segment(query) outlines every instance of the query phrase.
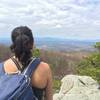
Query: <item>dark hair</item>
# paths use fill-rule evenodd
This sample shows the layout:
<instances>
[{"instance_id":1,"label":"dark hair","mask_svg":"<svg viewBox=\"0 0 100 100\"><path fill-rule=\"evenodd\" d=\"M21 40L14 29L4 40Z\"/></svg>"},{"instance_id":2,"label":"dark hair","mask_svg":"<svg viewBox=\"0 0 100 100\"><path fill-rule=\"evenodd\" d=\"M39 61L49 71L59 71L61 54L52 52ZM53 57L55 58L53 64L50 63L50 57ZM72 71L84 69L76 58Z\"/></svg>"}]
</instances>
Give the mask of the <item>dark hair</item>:
<instances>
[{"instance_id":1,"label":"dark hair","mask_svg":"<svg viewBox=\"0 0 100 100\"><path fill-rule=\"evenodd\" d=\"M33 47L34 40L31 29L30 29L26 26L19 26L21 27L17 27L12 31L12 35L11 36L13 44L10 46L12 47L10 47L12 52L15 53L15 57L19 59L18 60L22 63L23 67L26 67L28 65L29 61L32 56L32 54L31 50Z\"/></svg>"}]
</instances>

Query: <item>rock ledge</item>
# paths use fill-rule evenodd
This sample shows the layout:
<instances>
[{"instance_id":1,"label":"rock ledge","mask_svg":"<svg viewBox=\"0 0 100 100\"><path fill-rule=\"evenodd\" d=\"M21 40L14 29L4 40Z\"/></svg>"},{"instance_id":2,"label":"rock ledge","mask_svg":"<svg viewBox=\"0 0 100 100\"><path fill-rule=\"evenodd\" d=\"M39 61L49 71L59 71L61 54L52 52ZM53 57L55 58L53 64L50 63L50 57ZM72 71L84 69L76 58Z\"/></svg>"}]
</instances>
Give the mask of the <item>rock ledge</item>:
<instances>
[{"instance_id":1,"label":"rock ledge","mask_svg":"<svg viewBox=\"0 0 100 100\"><path fill-rule=\"evenodd\" d=\"M100 100L100 90L98 89L99 85L95 80L88 76L84 76L72 75L66 75L61 81L62 83L59 93L54 94L53 99L54 100Z\"/></svg>"}]
</instances>

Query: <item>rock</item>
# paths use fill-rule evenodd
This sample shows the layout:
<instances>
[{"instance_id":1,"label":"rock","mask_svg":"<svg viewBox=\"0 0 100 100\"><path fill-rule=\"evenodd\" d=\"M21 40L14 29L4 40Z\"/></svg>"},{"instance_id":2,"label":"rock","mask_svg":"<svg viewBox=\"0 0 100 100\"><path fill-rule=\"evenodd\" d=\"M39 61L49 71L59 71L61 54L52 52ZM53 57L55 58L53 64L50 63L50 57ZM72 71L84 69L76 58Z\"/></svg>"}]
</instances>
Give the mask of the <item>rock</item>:
<instances>
[{"instance_id":1,"label":"rock","mask_svg":"<svg viewBox=\"0 0 100 100\"><path fill-rule=\"evenodd\" d=\"M98 89L99 85L95 80L88 76L84 76L72 75L66 75L61 81L62 83L59 93L54 94L53 99L54 100L100 100L100 90Z\"/></svg>"}]
</instances>

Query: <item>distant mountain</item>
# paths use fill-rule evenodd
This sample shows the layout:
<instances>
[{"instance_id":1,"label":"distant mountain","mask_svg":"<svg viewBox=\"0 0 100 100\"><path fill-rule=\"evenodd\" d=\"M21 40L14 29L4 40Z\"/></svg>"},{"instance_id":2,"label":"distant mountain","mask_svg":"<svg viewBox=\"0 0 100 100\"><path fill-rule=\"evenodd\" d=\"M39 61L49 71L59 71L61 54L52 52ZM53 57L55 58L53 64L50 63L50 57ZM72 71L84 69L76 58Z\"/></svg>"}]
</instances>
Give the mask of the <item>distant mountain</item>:
<instances>
[{"instance_id":1,"label":"distant mountain","mask_svg":"<svg viewBox=\"0 0 100 100\"><path fill-rule=\"evenodd\" d=\"M11 39L9 38L1 38L0 36L0 44L9 45L11 44Z\"/></svg>"},{"instance_id":2,"label":"distant mountain","mask_svg":"<svg viewBox=\"0 0 100 100\"><path fill-rule=\"evenodd\" d=\"M93 51L96 49L94 47L96 40L90 40L92 41L88 40L78 40L66 39L52 38L36 38L35 40L37 47L48 50L48 49L51 50L66 51Z\"/></svg>"},{"instance_id":3,"label":"distant mountain","mask_svg":"<svg viewBox=\"0 0 100 100\"><path fill-rule=\"evenodd\" d=\"M97 40L77 40L67 39L53 38L48 37L46 38L35 38L35 45L39 48L47 50L49 49L50 50L67 51L93 51L96 49L94 48L95 42L99 41ZM11 40L8 38L0 38L0 44L9 45L11 44Z\"/></svg>"}]
</instances>

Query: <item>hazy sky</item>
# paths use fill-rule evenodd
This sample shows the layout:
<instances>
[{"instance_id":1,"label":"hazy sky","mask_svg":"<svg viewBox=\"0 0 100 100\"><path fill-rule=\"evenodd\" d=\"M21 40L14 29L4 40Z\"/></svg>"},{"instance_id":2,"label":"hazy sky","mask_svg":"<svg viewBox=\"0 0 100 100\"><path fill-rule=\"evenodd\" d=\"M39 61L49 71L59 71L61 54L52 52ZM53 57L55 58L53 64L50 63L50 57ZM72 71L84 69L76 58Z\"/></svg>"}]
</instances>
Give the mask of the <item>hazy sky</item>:
<instances>
[{"instance_id":1,"label":"hazy sky","mask_svg":"<svg viewBox=\"0 0 100 100\"><path fill-rule=\"evenodd\" d=\"M14 27L22 25L26 25L30 27L32 29L34 36L45 37L57 37L68 38L87 39L100 39L100 0L0 0L0 37L4 36L5 37L10 36L10 33Z\"/></svg>"}]
</instances>

